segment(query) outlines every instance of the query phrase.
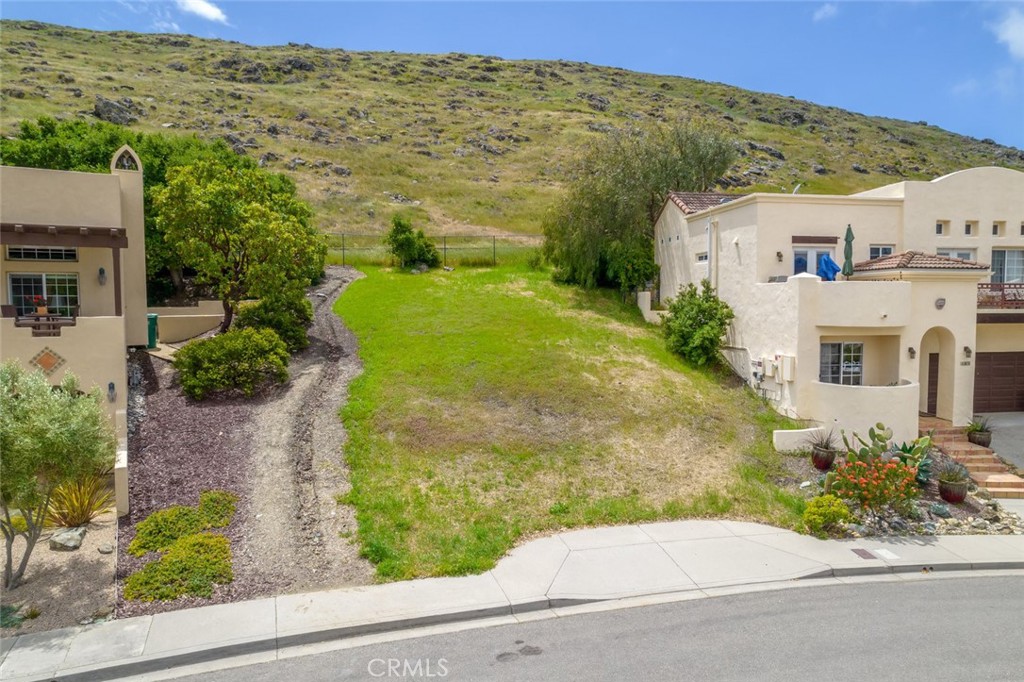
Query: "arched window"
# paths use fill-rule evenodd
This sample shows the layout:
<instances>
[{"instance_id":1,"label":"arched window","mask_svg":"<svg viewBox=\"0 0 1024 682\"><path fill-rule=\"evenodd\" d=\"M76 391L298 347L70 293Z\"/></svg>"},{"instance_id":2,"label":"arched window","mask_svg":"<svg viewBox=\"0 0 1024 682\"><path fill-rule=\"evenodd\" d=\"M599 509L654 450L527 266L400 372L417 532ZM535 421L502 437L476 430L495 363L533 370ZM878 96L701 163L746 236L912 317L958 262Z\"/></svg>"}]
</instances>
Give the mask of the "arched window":
<instances>
[{"instance_id":1,"label":"arched window","mask_svg":"<svg viewBox=\"0 0 1024 682\"><path fill-rule=\"evenodd\" d=\"M120 154L115 163L115 167L120 170L128 170L135 171L139 170L137 161L134 156L128 151L126 150Z\"/></svg>"}]
</instances>

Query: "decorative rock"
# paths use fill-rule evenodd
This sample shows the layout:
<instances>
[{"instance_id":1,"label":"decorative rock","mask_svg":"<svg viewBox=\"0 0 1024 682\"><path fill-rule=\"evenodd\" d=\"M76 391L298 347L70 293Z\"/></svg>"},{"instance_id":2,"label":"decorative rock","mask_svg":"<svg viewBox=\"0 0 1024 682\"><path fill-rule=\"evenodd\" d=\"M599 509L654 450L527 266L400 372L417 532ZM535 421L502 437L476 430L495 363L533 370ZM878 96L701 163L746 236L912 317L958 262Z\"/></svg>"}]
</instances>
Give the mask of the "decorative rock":
<instances>
[{"instance_id":1,"label":"decorative rock","mask_svg":"<svg viewBox=\"0 0 1024 682\"><path fill-rule=\"evenodd\" d=\"M951 513L947 505L939 503L933 503L929 508L929 512L938 517L945 519L951 519Z\"/></svg>"},{"instance_id":2,"label":"decorative rock","mask_svg":"<svg viewBox=\"0 0 1024 682\"><path fill-rule=\"evenodd\" d=\"M989 528L989 524L986 520L978 519L971 523L971 527L977 529L982 530L986 530Z\"/></svg>"},{"instance_id":3,"label":"decorative rock","mask_svg":"<svg viewBox=\"0 0 1024 682\"><path fill-rule=\"evenodd\" d=\"M61 530L55 533L50 539L49 545L51 550L56 551L73 551L79 549L86 533L86 527L80 527Z\"/></svg>"},{"instance_id":4,"label":"decorative rock","mask_svg":"<svg viewBox=\"0 0 1024 682\"><path fill-rule=\"evenodd\" d=\"M103 543L98 548L98 552L102 554L108 555L114 553L114 546L109 543Z\"/></svg>"},{"instance_id":5,"label":"decorative rock","mask_svg":"<svg viewBox=\"0 0 1024 682\"><path fill-rule=\"evenodd\" d=\"M930 522L926 522L922 524L922 531L927 534L932 535L936 534L937 527L935 523Z\"/></svg>"}]
</instances>

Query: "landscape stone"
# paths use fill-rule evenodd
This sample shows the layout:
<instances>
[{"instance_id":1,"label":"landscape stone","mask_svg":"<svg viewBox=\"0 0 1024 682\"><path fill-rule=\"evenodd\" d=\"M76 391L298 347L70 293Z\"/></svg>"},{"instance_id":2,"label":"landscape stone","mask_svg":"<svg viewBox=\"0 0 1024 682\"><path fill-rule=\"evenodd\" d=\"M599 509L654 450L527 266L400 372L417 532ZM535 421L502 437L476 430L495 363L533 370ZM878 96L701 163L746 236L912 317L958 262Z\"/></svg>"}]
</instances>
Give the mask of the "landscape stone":
<instances>
[{"instance_id":1,"label":"landscape stone","mask_svg":"<svg viewBox=\"0 0 1024 682\"><path fill-rule=\"evenodd\" d=\"M114 550L114 546L109 543L102 543L98 548L98 552L105 555L112 554Z\"/></svg>"},{"instance_id":2,"label":"landscape stone","mask_svg":"<svg viewBox=\"0 0 1024 682\"><path fill-rule=\"evenodd\" d=\"M86 533L86 527L63 529L54 533L49 542L50 549L54 551L73 551L79 549Z\"/></svg>"},{"instance_id":3,"label":"landscape stone","mask_svg":"<svg viewBox=\"0 0 1024 682\"><path fill-rule=\"evenodd\" d=\"M138 120L123 103L107 99L101 96L97 95L94 107L94 115L101 120L120 125L126 125Z\"/></svg>"}]
</instances>

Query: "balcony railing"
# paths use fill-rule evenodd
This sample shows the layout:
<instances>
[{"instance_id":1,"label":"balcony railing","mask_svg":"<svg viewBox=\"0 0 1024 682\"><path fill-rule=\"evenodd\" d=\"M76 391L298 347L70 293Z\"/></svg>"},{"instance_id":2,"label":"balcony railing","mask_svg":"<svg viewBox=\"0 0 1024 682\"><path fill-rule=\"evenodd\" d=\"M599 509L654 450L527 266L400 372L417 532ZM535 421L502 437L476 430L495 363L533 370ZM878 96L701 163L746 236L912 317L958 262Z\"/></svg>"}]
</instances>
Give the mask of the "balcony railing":
<instances>
[{"instance_id":1,"label":"balcony railing","mask_svg":"<svg viewBox=\"0 0 1024 682\"><path fill-rule=\"evenodd\" d=\"M992 309L1024 309L1024 283L979 283L977 308Z\"/></svg>"}]
</instances>

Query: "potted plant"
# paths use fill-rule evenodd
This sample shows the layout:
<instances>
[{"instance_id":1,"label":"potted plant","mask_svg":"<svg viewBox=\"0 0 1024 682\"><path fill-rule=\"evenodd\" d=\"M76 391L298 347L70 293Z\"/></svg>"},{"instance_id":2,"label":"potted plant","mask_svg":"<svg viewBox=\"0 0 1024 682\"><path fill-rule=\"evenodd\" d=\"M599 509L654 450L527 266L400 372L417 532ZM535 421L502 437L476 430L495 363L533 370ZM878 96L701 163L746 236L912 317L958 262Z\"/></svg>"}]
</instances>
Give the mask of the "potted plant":
<instances>
[{"instance_id":1,"label":"potted plant","mask_svg":"<svg viewBox=\"0 0 1024 682\"><path fill-rule=\"evenodd\" d=\"M36 307L36 313L42 315L47 314L48 310L47 308L48 302L45 296L41 295L35 295L30 298L31 304Z\"/></svg>"},{"instance_id":2,"label":"potted plant","mask_svg":"<svg viewBox=\"0 0 1024 682\"><path fill-rule=\"evenodd\" d=\"M826 471L830 470L839 452L837 448L837 442L834 430L824 431L824 429L817 429L808 438L808 443L811 447L812 453L811 457L813 466L820 471Z\"/></svg>"},{"instance_id":3,"label":"potted plant","mask_svg":"<svg viewBox=\"0 0 1024 682\"><path fill-rule=\"evenodd\" d=\"M948 503L957 504L963 502L966 497L970 478L968 470L961 464L954 461L947 461L940 469L938 473L939 491L941 498Z\"/></svg>"},{"instance_id":4,"label":"potted plant","mask_svg":"<svg viewBox=\"0 0 1024 682\"><path fill-rule=\"evenodd\" d=\"M971 421L965 429L969 442L985 447L990 447L992 437L990 421L987 417L977 417Z\"/></svg>"}]
</instances>

